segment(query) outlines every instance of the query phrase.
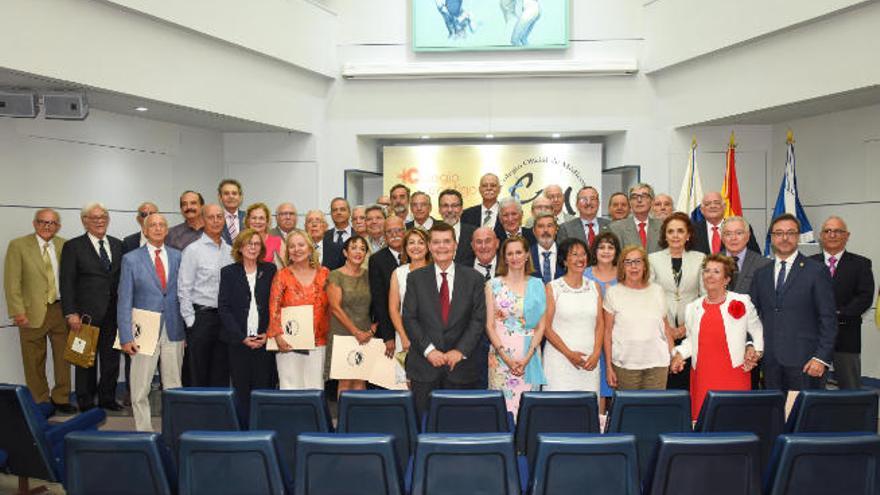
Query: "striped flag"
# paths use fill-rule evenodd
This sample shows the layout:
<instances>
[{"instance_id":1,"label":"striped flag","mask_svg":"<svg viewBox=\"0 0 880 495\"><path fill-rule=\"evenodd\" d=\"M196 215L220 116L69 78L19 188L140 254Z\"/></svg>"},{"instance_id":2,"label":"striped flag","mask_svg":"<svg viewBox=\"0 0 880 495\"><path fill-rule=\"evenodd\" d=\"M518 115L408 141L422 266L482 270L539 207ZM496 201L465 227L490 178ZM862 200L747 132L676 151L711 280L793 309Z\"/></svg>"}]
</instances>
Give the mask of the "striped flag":
<instances>
[{"instance_id":1,"label":"striped flag","mask_svg":"<svg viewBox=\"0 0 880 495\"><path fill-rule=\"evenodd\" d=\"M695 136L692 141L688 162L686 171L684 175L680 192L677 203L676 210L686 213L689 213L693 221L699 221L703 219L700 209L701 202L703 198L703 192L697 163L696 152L697 145Z\"/></svg>"},{"instance_id":2,"label":"striped flag","mask_svg":"<svg viewBox=\"0 0 880 495\"><path fill-rule=\"evenodd\" d=\"M721 191L725 204L724 218L732 216L742 216L742 206L740 197L735 165L735 150L736 146L734 133L731 131L730 141L727 153L726 168L725 175Z\"/></svg>"},{"instance_id":3,"label":"striped flag","mask_svg":"<svg viewBox=\"0 0 880 495\"><path fill-rule=\"evenodd\" d=\"M810 243L814 242L812 227L799 200L795 167L795 158L793 133L789 130L787 134L787 152L785 169L772 217L775 218L784 213L794 214L800 223L800 243ZM765 245L765 253L773 253L770 249L770 233L768 229Z\"/></svg>"}]
</instances>

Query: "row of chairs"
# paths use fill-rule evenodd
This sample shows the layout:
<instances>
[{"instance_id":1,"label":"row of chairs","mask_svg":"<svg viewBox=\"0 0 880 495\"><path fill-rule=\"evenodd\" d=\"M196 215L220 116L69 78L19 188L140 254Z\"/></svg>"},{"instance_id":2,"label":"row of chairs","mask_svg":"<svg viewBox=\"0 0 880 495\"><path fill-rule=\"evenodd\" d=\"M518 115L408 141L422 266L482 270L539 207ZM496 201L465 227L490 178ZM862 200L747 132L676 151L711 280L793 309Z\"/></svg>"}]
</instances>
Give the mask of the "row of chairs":
<instances>
[{"instance_id":1,"label":"row of chairs","mask_svg":"<svg viewBox=\"0 0 880 495\"><path fill-rule=\"evenodd\" d=\"M660 435L645 482L639 483L635 436L627 434L540 434L537 440L536 464L530 476L516 455L512 433L419 434L412 464L404 475L398 470L392 435L304 433L298 436L293 476L281 460L276 433L265 431L220 432L216 431L191 431L180 436L179 469L175 469L160 435L152 433L108 432L81 432L68 434L66 444L68 495L137 494L291 494L299 495L380 494L533 494L599 493L628 495L649 494L737 494L800 495L840 493L851 495L876 495L880 489L880 436L871 433L805 434L782 434L777 440L770 468L762 483L759 438L751 433L692 433Z\"/></svg>"}]
</instances>

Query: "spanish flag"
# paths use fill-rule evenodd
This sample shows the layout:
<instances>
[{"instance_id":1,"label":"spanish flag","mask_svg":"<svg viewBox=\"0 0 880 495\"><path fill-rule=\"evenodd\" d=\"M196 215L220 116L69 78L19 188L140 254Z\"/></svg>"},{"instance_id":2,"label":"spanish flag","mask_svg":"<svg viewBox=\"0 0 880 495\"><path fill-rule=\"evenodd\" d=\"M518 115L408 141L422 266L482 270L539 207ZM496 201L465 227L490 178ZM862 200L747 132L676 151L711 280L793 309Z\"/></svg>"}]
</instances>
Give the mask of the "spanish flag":
<instances>
[{"instance_id":1,"label":"spanish flag","mask_svg":"<svg viewBox=\"0 0 880 495\"><path fill-rule=\"evenodd\" d=\"M733 130L730 136L730 140L726 160L726 169L721 194L725 203L724 219L731 216L742 216L742 206L740 197L735 165L735 151L736 145Z\"/></svg>"}]
</instances>

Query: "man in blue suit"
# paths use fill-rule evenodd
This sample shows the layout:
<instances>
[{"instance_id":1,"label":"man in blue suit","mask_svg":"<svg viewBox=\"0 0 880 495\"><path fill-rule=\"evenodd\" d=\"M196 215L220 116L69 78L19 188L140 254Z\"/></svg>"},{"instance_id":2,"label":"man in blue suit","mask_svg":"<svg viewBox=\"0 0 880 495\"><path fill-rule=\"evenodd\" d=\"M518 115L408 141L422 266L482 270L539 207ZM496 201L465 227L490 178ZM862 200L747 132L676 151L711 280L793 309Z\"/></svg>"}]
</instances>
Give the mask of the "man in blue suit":
<instances>
[{"instance_id":1,"label":"man in blue suit","mask_svg":"<svg viewBox=\"0 0 880 495\"><path fill-rule=\"evenodd\" d=\"M224 209L225 227L221 234L223 239L231 246L238 234L245 229L244 221L245 211L239 209L243 201L242 185L236 179L225 179L218 185L218 198Z\"/></svg>"},{"instance_id":2,"label":"man in blue suit","mask_svg":"<svg viewBox=\"0 0 880 495\"><path fill-rule=\"evenodd\" d=\"M537 242L530 247L532 261L535 271L530 275L543 280L545 284L564 275L566 270L558 253L556 238L558 229L554 213L539 213L535 219L533 230Z\"/></svg>"},{"instance_id":3,"label":"man in blue suit","mask_svg":"<svg viewBox=\"0 0 880 495\"><path fill-rule=\"evenodd\" d=\"M774 218L769 227L774 255L773 263L756 270L749 293L763 324L765 351L763 366L766 388L785 390L819 389L824 387L825 373L832 361L837 330L836 308L831 278L823 265L800 254L797 249L800 233L800 224L794 215L784 214Z\"/></svg>"},{"instance_id":4,"label":"man in blue suit","mask_svg":"<svg viewBox=\"0 0 880 495\"><path fill-rule=\"evenodd\" d=\"M131 372L131 397L136 429L140 431L153 431L148 394L157 363L161 362L162 385L166 389L181 387L181 371L184 348L184 328L178 301L177 281L181 257L180 251L165 246L164 241L168 231L167 220L160 214L152 214L144 220L144 234L148 241L146 245L128 253L123 258L118 295L117 317L120 343L123 351L132 357ZM141 353L132 331L132 311L136 308L161 314L158 342L152 357Z\"/></svg>"}]
</instances>

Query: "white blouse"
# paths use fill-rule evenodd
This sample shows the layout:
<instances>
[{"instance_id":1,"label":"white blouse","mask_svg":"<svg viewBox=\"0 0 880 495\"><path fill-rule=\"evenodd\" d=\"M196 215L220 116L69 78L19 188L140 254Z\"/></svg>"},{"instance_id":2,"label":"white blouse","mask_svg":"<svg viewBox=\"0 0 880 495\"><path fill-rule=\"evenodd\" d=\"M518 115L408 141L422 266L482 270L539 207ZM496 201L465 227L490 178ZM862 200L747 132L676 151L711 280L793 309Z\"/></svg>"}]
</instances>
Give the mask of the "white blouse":
<instances>
[{"instance_id":1,"label":"white blouse","mask_svg":"<svg viewBox=\"0 0 880 495\"><path fill-rule=\"evenodd\" d=\"M670 358L663 320L667 313L665 293L659 285L651 283L642 289L633 289L620 284L608 287L603 303L603 309L614 315L614 324L612 330L612 361L616 366L627 369L636 370L668 366L670 362Z\"/></svg>"}]
</instances>

